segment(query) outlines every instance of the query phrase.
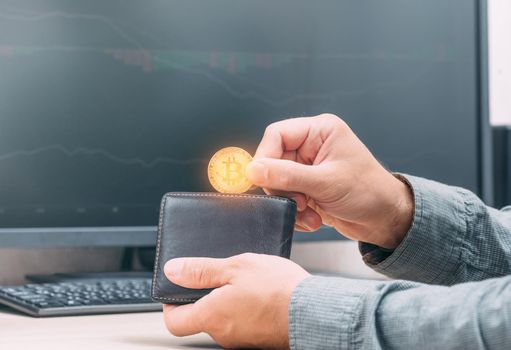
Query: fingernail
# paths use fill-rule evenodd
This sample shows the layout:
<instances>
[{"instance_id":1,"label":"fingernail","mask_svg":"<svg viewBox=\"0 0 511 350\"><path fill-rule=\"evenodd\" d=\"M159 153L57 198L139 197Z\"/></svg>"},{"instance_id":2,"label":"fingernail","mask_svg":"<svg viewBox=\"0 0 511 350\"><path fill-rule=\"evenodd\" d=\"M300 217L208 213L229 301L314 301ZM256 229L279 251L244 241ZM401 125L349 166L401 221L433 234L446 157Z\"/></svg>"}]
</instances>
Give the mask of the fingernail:
<instances>
[{"instance_id":1,"label":"fingernail","mask_svg":"<svg viewBox=\"0 0 511 350\"><path fill-rule=\"evenodd\" d=\"M265 184L268 178L268 169L262 162L255 160L253 161L247 165L246 172L247 177L251 183L256 184Z\"/></svg>"},{"instance_id":2,"label":"fingernail","mask_svg":"<svg viewBox=\"0 0 511 350\"><path fill-rule=\"evenodd\" d=\"M181 274L183 266L183 264L182 260L178 259L174 259L167 262L164 267L164 271L167 276L177 277Z\"/></svg>"},{"instance_id":3,"label":"fingernail","mask_svg":"<svg viewBox=\"0 0 511 350\"><path fill-rule=\"evenodd\" d=\"M310 230L314 230L316 225L316 222L315 218L310 215L304 215L304 217L302 219L302 223L306 228Z\"/></svg>"},{"instance_id":4,"label":"fingernail","mask_svg":"<svg viewBox=\"0 0 511 350\"><path fill-rule=\"evenodd\" d=\"M307 208L307 204L303 201L302 202L301 197L297 196L290 196L290 199L294 200L296 202L297 210L297 211L301 212L305 210Z\"/></svg>"}]
</instances>

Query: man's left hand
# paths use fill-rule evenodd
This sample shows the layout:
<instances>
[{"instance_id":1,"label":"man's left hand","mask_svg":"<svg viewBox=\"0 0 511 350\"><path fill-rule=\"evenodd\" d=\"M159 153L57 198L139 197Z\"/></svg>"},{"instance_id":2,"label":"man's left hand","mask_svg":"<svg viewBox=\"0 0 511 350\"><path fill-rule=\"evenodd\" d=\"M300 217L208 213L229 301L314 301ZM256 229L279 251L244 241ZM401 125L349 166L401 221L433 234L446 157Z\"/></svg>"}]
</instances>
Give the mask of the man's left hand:
<instances>
[{"instance_id":1,"label":"man's left hand","mask_svg":"<svg viewBox=\"0 0 511 350\"><path fill-rule=\"evenodd\" d=\"M304 269L289 260L274 256L247 253L224 259L202 258L181 258L170 260L165 266L165 274L170 281L183 287L199 289L206 288L217 288L193 304L179 306L171 305L164 305L164 318L168 331L177 336L186 336L203 332L207 333L222 346L228 348L264 348L285 349L289 348L288 329L288 308L292 293L296 286L310 275Z\"/></svg>"}]
</instances>

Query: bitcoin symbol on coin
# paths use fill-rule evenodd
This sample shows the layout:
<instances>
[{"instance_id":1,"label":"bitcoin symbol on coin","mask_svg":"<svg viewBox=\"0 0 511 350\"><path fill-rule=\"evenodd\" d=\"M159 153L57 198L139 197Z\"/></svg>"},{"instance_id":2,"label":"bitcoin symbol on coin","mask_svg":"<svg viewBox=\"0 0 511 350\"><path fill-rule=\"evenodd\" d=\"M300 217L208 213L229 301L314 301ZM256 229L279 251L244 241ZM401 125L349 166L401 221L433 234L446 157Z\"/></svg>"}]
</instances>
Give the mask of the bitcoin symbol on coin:
<instances>
[{"instance_id":1,"label":"bitcoin symbol on coin","mask_svg":"<svg viewBox=\"0 0 511 350\"><path fill-rule=\"evenodd\" d=\"M243 193L250 189L252 185L246 177L245 172L246 167L252 159L249 153L242 149L237 147L228 147L220 150L214 154L209 163L208 168L208 176L211 184L218 192L225 193Z\"/></svg>"},{"instance_id":2,"label":"bitcoin symbol on coin","mask_svg":"<svg viewBox=\"0 0 511 350\"><path fill-rule=\"evenodd\" d=\"M225 165L225 175L223 178L224 182L228 184L229 185L235 185L237 181L238 181L242 180L243 174L242 176L241 169L242 167L240 163L238 163L235 159L235 157L228 157L228 159L222 163L226 164Z\"/></svg>"}]
</instances>

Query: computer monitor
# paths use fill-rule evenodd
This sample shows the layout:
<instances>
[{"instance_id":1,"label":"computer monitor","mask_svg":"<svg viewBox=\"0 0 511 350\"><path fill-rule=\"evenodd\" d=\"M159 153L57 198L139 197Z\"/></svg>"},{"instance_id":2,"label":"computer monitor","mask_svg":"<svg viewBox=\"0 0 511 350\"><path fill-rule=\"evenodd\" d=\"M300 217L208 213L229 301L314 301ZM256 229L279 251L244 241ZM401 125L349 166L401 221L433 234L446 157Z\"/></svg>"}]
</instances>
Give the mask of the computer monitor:
<instances>
[{"instance_id":1,"label":"computer monitor","mask_svg":"<svg viewBox=\"0 0 511 350\"><path fill-rule=\"evenodd\" d=\"M484 1L453 0L386 1L304 0L145 0L125 1L1 0L0 9L0 246L124 245L129 246L154 245L160 196L169 191L212 191L206 176L207 161L217 149L235 144L253 153L267 124L291 116L308 116L328 112L341 115L388 169L426 177L468 188L488 199L490 178L484 169L487 141L485 100L483 20ZM339 236L326 229L318 234L297 235L298 239L330 239Z\"/></svg>"}]
</instances>

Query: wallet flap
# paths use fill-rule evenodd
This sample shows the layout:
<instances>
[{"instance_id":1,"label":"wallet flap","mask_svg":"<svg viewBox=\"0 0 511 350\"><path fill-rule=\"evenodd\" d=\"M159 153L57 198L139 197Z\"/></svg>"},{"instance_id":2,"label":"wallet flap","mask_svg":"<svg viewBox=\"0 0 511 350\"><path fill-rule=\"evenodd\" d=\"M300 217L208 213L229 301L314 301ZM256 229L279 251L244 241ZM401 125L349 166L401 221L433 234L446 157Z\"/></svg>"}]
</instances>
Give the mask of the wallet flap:
<instances>
[{"instance_id":1,"label":"wallet flap","mask_svg":"<svg viewBox=\"0 0 511 350\"><path fill-rule=\"evenodd\" d=\"M172 283L167 279L163 271L165 263L171 259L181 257L205 257L224 258L247 252L275 255L289 258L296 214L296 203L290 199L273 196L244 194L194 193L168 193L163 198L161 206L152 293L153 299L164 303L179 304L190 303L207 294L211 290L200 290L183 288Z\"/></svg>"}]
</instances>

